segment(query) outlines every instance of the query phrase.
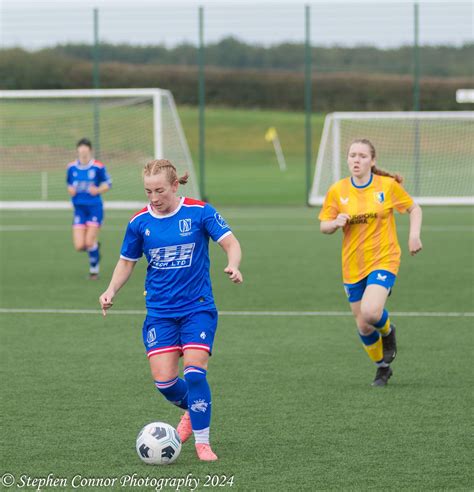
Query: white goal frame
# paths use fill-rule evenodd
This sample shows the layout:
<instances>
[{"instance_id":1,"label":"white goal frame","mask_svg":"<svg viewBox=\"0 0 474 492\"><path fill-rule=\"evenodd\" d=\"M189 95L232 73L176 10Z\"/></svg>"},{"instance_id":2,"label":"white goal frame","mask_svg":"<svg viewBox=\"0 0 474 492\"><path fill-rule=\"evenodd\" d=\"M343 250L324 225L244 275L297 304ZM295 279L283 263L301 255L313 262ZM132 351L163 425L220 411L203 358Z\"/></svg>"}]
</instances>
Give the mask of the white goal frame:
<instances>
[{"instance_id":1,"label":"white goal frame","mask_svg":"<svg viewBox=\"0 0 474 492\"><path fill-rule=\"evenodd\" d=\"M323 204L326 190L320 190L321 177L325 152L328 146L332 146L333 151L332 170L332 182L335 182L342 178L340 174L341 164L341 146L347 144L347 142L341 142L340 127L340 121L345 120L394 119L418 120L435 119L468 120L474 120L474 111L437 111L429 112L422 111L418 112L334 112L326 116L316 162L316 167L314 175L313 184L308 197L308 204L311 206L319 206ZM414 200L421 205L474 205L474 196L465 196L453 197L445 196L436 197L414 196ZM333 136L329 142L330 133Z\"/></svg>"},{"instance_id":2,"label":"white goal frame","mask_svg":"<svg viewBox=\"0 0 474 492\"><path fill-rule=\"evenodd\" d=\"M172 115L176 126L178 137L186 159L189 164L187 170L190 176L190 180L196 184L197 196L194 197L200 199L198 183L195 173L192 158L171 91L157 88L138 88L134 89L80 89L58 90L0 90L0 99L6 99L75 98L106 98L129 97L150 97L153 105L153 124L154 158L159 159L165 157L163 153L162 130L162 97L168 98ZM0 209L29 209L33 208L44 209L68 209L72 207L70 201L0 201ZM145 202L127 201L105 201L103 206L107 209L132 209L143 206Z\"/></svg>"}]
</instances>

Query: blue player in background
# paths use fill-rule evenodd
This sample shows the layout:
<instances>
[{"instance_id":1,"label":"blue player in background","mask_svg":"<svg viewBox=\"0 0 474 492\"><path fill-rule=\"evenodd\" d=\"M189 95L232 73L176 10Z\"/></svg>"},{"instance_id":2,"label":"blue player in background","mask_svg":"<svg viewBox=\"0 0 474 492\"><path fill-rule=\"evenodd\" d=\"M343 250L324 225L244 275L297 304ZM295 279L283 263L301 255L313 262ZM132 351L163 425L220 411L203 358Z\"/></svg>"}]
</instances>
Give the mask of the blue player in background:
<instances>
[{"instance_id":1,"label":"blue player in background","mask_svg":"<svg viewBox=\"0 0 474 492\"><path fill-rule=\"evenodd\" d=\"M99 298L104 316L113 303L114 297L129 278L138 260L144 254L148 263L145 287L147 314L142 331L145 348L156 387L168 401L185 410L177 429L183 443L194 433L196 452L202 461L214 461L218 459L209 445L209 433L211 417L211 394L207 379L208 358L212 351L218 316L213 296L210 277L209 238L218 243L227 255L227 265L224 271L232 282L239 284L244 280L240 271L241 251L240 244L220 214L210 205L204 202L176 195L179 185L187 182L188 174L178 178L176 168L166 159L152 161L145 166L143 174L145 190L150 203L131 218L126 231L120 257L107 290ZM184 379L180 378L178 362L183 355Z\"/></svg>"},{"instance_id":2,"label":"blue player in background","mask_svg":"<svg viewBox=\"0 0 474 492\"><path fill-rule=\"evenodd\" d=\"M92 157L92 145L89 139L83 138L76 144L78 159L68 165L67 174L67 185L68 192L72 198L72 203L74 208L73 231L73 241L76 251L87 251L89 256L89 275L91 279L97 279L99 272L100 253L99 249L98 236L103 219L103 205L101 195L111 188L111 180L107 173L105 165Z\"/></svg>"}]
</instances>

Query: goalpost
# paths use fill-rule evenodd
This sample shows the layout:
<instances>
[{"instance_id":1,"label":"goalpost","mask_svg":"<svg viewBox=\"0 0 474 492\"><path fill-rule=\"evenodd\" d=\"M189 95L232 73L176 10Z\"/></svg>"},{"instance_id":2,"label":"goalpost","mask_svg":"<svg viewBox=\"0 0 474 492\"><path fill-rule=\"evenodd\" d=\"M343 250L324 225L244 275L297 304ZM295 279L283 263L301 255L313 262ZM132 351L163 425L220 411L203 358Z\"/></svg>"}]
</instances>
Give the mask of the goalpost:
<instances>
[{"instance_id":1,"label":"goalpost","mask_svg":"<svg viewBox=\"0 0 474 492\"><path fill-rule=\"evenodd\" d=\"M379 168L395 172L405 177L404 186L419 204L446 205L474 205L473 175L474 157L474 111L457 111L455 112L338 112L327 115L320 144L313 183L309 198L309 205L322 205L326 193L331 184L349 175L347 165L347 152L350 142L357 138L367 138L372 141L377 151L377 164Z\"/></svg>"},{"instance_id":2,"label":"goalpost","mask_svg":"<svg viewBox=\"0 0 474 492\"><path fill-rule=\"evenodd\" d=\"M94 147L95 158L104 163L113 181L112 189L104 196L105 208L129 209L143 206L146 201L141 180L141 169L151 159L167 158L177 167L179 176L188 171L190 178L182 192L187 196L199 199L200 193L190 152L171 92L163 89L142 89L41 90L6 90L0 92L0 208L67 208L71 206L67 196L65 179L67 164L76 159L76 142L84 137L90 138Z\"/></svg>"}]
</instances>

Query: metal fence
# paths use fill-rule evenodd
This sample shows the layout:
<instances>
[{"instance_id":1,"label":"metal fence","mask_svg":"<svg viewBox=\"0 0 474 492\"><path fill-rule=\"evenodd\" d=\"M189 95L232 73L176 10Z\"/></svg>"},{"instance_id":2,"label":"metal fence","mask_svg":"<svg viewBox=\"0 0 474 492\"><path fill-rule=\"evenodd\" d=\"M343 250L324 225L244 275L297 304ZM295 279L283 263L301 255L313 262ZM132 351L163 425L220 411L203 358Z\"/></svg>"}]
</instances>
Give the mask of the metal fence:
<instances>
[{"instance_id":1,"label":"metal fence","mask_svg":"<svg viewBox=\"0 0 474 492\"><path fill-rule=\"evenodd\" d=\"M419 2L312 2L306 3L248 2L229 4L221 2L183 3L169 3L145 1L95 1L89 0L64 2L52 1L4 0L1 13L1 43L3 49L18 47L33 51L62 44L90 44L90 56L93 63L90 75L92 87L101 88L101 65L104 58L103 47L107 44L117 44L143 46L181 47L172 63L181 64L180 52L185 60L186 50L195 50L194 64L198 67L199 133L199 160L201 189L205 195L205 143L204 120L206 71L210 63L210 47L225 38L232 38L248 44L266 48L277 46L284 48L293 45L301 47L294 56L301 58L301 72L305 78L305 96L300 111L306 111L306 154L306 188L309 188L311 169L313 162L311 135L311 112L313 103L318 94L313 94L310 81L314 74L328 73L370 71L381 73L395 73L412 79L412 110L420 110L420 80L426 73L427 62L420 47L445 45L459 47L473 42L473 3L468 1ZM387 56L370 56L358 66L348 63L344 66L319 57L314 47L359 48L360 52L370 46L386 50ZM238 69L243 67L237 52L220 60L223 65ZM272 68L271 61L254 62L250 68L257 71ZM404 46L397 65L389 57L391 50ZM159 63L158 57L146 63ZM439 76L447 75L440 70Z\"/></svg>"}]
</instances>

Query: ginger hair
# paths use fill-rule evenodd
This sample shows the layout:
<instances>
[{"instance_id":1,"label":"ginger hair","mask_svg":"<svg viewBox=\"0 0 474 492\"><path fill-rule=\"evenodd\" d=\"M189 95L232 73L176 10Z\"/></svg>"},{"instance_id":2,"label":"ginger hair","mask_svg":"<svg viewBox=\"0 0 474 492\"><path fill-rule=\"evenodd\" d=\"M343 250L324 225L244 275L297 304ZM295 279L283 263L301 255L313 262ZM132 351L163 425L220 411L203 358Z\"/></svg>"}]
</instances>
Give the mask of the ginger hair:
<instances>
[{"instance_id":1,"label":"ginger hair","mask_svg":"<svg viewBox=\"0 0 474 492\"><path fill-rule=\"evenodd\" d=\"M372 173L377 175L390 177L399 183L403 183L404 178L400 175L395 173L391 173L381 169L377 168L375 164L370 168ZM371 141L365 138L359 138L361 139L356 139L351 142L349 148L354 144L358 143L366 145L369 147L372 160L376 160L376 151L375 147Z\"/></svg>"},{"instance_id":2,"label":"ginger hair","mask_svg":"<svg viewBox=\"0 0 474 492\"><path fill-rule=\"evenodd\" d=\"M165 159L159 159L157 160L152 160L146 164L143 170L143 177L153 176L161 173L165 173L167 177L170 184L174 184L177 180L180 184L186 184L190 175L186 172L182 177L178 177L176 168L169 160Z\"/></svg>"}]
</instances>

